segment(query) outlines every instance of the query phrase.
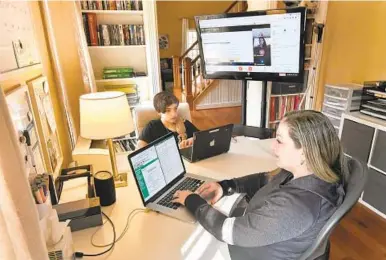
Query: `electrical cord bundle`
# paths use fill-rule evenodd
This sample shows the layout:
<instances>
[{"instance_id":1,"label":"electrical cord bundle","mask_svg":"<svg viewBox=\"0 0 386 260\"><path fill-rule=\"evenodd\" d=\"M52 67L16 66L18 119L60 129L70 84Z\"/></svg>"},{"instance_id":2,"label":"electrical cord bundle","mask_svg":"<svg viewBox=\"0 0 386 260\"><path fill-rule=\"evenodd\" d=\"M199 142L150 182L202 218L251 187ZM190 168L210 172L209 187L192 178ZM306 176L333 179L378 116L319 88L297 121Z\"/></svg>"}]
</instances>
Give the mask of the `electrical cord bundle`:
<instances>
[{"instance_id":1,"label":"electrical cord bundle","mask_svg":"<svg viewBox=\"0 0 386 260\"><path fill-rule=\"evenodd\" d=\"M78 258L82 258L84 256L93 257L102 255L107 253L112 250L116 243L122 239L123 237L127 232L129 228L130 222L134 217L135 215L142 212L148 213L147 212L151 211L147 209L138 208L136 209L135 209L128 215L125 227L122 232L120 236L116 239L116 233L115 226L111 219L104 213L103 212L101 213L105 216L106 220L101 227L100 227L95 231L91 237L91 244L95 247L101 248L110 246L109 248L104 251L100 253L94 254L90 254L82 252L75 252L75 256ZM106 222L110 222L111 225L113 230L113 240L111 243L103 245L97 244L93 241L94 237L99 230L103 227Z\"/></svg>"},{"instance_id":2,"label":"electrical cord bundle","mask_svg":"<svg viewBox=\"0 0 386 260\"><path fill-rule=\"evenodd\" d=\"M112 250L115 244L116 240L116 235L115 226L111 219L103 212L102 213L106 218L108 222L110 222L111 225L113 230L113 242L111 244L110 248L100 253L95 254L91 254L80 252L75 252L75 256L78 258L83 258L81 257L86 256L93 257L102 255Z\"/></svg>"}]
</instances>

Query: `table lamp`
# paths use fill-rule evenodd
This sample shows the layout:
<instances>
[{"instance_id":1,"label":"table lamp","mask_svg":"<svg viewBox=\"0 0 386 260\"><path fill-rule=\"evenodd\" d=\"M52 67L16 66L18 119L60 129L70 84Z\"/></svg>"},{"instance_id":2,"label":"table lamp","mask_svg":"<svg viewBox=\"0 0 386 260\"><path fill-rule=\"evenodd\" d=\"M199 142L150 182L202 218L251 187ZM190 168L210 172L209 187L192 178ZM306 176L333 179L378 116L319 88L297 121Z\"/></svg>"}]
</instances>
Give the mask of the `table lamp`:
<instances>
[{"instance_id":1,"label":"table lamp","mask_svg":"<svg viewBox=\"0 0 386 260\"><path fill-rule=\"evenodd\" d=\"M115 184L116 187L122 187L127 186L127 173L118 173L114 148L112 138L114 138L126 135L134 131L134 125L129 105L125 93L116 91L109 91L105 92L99 92L91 93L80 96L80 135L84 138L95 140L107 140L108 147Z\"/></svg>"}]
</instances>

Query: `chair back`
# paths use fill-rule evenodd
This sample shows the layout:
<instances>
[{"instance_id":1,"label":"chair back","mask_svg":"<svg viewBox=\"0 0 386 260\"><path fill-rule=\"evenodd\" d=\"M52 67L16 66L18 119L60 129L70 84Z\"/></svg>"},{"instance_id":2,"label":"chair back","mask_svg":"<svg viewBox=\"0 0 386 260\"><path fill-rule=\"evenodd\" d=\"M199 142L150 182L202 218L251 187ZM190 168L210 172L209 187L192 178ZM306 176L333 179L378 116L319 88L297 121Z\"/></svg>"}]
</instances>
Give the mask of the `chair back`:
<instances>
[{"instance_id":1,"label":"chair back","mask_svg":"<svg viewBox=\"0 0 386 260\"><path fill-rule=\"evenodd\" d=\"M367 178L367 167L355 159L351 158L348 161L349 178L344 188L346 194L343 202L326 223L319 233L316 239L312 245L304 252L299 260L312 260L317 259L321 255L325 253L329 238L330 235L339 222L352 208L357 202L360 197L365 185Z\"/></svg>"}]
</instances>

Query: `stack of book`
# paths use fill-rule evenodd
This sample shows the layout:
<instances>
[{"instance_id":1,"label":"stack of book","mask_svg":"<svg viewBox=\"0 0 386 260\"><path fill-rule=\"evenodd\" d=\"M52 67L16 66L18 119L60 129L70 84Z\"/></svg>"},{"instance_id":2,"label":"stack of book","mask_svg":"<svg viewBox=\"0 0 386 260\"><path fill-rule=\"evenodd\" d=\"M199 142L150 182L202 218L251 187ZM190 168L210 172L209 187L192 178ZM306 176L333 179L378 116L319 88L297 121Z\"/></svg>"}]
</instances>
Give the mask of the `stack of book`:
<instances>
[{"instance_id":1,"label":"stack of book","mask_svg":"<svg viewBox=\"0 0 386 260\"><path fill-rule=\"evenodd\" d=\"M142 0L126 0L128 1L113 0L107 1L109 0L94 0L92 1L81 1L81 6L82 10L143 10Z\"/></svg>"},{"instance_id":2,"label":"stack of book","mask_svg":"<svg viewBox=\"0 0 386 260\"><path fill-rule=\"evenodd\" d=\"M98 27L97 17L95 13L82 13L83 25L88 45L91 46L97 46L138 45L145 45L145 41L144 26L136 24L137 25L121 24L100 24Z\"/></svg>"},{"instance_id":3,"label":"stack of book","mask_svg":"<svg viewBox=\"0 0 386 260\"><path fill-rule=\"evenodd\" d=\"M113 79L126 78L130 78L134 77L134 72L133 68L129 67L107 67L103 69L103 79Z\"/></svg>"},{"instance_id":4,"label":"stack of book","mask_svg":"<svg viewBox=\"0 0 386 260\"><path fill-rule=\"evenodd\" d=\"M134 106L138 105L138 104L140 100L138 88L139 87L135 84L121 84L119 85L105 85L104 87L104 91L120 91L125 93L130 107L134 107Z\"/></svg>"}]
</instances>

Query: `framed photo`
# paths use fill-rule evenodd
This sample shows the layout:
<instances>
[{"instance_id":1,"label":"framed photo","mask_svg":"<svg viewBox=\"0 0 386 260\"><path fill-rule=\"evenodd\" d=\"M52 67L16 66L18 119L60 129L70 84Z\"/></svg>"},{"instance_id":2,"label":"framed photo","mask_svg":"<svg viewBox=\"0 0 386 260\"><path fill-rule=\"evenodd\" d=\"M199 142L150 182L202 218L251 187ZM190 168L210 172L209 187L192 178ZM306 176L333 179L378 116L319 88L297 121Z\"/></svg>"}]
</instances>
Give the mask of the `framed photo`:
<instances>
[{"instance_id":1,"label":"framed photo","mask_svg":"<svg viewBox=\"0 0 386 260\"><path fill-rule=\"evenodd\" d=\"M28 87L31 97L31 104L36 111L35 115L37 127L41 130L42 136L40 140L43 151L44 159L46 168L56 177L59 173L63 160L62 150L61 150L54 112L49 89L49 84L47 78L43 76L27 82Z\"/></svg>"},{"instance_id":2,"label":"framed photo","mask_svg":"<svg viewBox=\"0 0 386 260\"><path fill-rule=\"evenodd\" d=\"M40 174L46 171L43 165L42 147L39 144L37 133L35 120L31 104L30 94L26 85L21 85L21 86L6 93L6 100L11 116L15 130L16 137L19 141L20 150L25 161L24 160L27 175L38 173Z\"/></svg>"}]
</instances>

